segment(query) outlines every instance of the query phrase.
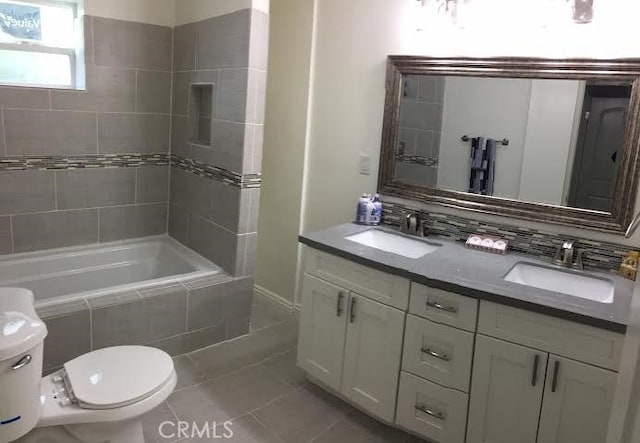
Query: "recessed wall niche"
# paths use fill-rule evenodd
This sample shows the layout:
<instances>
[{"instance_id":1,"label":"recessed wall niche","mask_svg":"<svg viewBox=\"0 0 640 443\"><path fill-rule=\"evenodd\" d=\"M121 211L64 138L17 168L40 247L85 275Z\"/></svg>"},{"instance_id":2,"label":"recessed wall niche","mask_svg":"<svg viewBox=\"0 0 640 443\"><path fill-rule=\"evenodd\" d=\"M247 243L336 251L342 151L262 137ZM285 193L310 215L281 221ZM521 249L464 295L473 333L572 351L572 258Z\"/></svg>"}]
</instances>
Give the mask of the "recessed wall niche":
<instances>
[{"instance_id":1,"label":"recessed wall niche","mask_svg":"<svg viewBox=\"0 0 640 443\"><path fill-rule=\"evenodd\" d=\"M205 146L211 146L211 121L213 112L214 84L190 84L190 91L189 128L189 138L192 143Z\"/></svg>"}]
</instances>

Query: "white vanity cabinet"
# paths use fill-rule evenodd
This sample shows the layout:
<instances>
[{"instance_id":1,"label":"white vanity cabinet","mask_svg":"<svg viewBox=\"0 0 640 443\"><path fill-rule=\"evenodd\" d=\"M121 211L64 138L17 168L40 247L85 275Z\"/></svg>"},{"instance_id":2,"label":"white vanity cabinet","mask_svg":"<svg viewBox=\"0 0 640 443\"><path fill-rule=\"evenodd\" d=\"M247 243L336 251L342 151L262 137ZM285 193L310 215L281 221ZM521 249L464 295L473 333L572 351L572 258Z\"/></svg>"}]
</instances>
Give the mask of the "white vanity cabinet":
<instances>
[{"instance_id":1,"label":"white vanity cabinet","mask_svg":"<svg viewBox=\"0 0 640 443\"><path fill-rule=\"evenodd\" d=\"M624 335L546 315L436 289L329 254L308 248L306 255L297 364L314 380L371 415L436 443L600 443L604 441L614 392Z\"/></svg>"},{"instance_id":2,"label":"white vanity cabinet","mask_svg":"<svg viewBox=\"0 0 640 443\"><path fill-rule=\"evenodd\" d=\"M345 397L368 412L387 422L394 422L397 391L405 318L405 312L373 300L335 284L306 273L303 283L298 352L298 365L312 377Z\"/></svg>"}]
</instances>

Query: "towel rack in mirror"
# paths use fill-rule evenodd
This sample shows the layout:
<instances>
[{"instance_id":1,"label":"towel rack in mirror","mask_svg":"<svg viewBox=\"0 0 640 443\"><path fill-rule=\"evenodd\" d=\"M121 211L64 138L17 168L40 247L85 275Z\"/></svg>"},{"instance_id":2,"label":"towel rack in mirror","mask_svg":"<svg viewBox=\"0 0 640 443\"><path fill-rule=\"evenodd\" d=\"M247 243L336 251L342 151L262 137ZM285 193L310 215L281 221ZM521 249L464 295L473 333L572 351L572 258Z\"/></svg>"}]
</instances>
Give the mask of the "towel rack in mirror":
<instances>
[{"instance_id":1,"label":"towel rack in mirror","mask_svg":"<svg viewBox=\"0 0 640 443\"><path fill-rule=\"evenodd\" d=\"M500 144L504 146L508 146L510 142L509 139L505 138L501 140L496 140L496 143ZM467 135L463 135L460 139L464 142L468 142L472 139Z\"/></svg>"}]
</instances>

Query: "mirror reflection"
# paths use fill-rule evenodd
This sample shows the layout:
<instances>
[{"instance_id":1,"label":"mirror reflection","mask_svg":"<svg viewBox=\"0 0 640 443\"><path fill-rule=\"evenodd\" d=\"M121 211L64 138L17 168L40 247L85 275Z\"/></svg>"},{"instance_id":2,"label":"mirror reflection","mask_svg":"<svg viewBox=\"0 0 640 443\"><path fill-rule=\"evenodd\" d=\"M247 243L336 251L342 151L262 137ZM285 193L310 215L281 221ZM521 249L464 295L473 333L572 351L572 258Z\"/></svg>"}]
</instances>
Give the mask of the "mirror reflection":
<instances>
[{"instance_id":1,"label":"mirror reflection","mask_svg":"<svg viewBox=\"0 0 640 443\"><path fill-rule=\"evenodd\" d=\"M611 208L630 100L631 85L598 81L415 75L405 75L402 84L399 127L395 153L395 180L421 186L511 199L609 212Z\"/></svg>"}]
</instances>

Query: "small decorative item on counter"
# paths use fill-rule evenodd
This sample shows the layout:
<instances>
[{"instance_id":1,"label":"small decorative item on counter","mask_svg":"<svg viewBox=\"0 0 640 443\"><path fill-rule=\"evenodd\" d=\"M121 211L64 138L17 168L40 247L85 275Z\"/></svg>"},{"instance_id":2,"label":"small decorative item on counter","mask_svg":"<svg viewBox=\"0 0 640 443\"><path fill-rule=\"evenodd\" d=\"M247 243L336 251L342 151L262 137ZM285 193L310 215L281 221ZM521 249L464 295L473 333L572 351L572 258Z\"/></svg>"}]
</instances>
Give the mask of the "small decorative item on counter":
<instances>
[{"instance_id":1,"label":"small decorative item on counter","mask_svg":"<svg viewBox=\"0 0 640 443\"><path fill-rule=\"evenodd\" d=\"M491 237L489 237L477 234L473 234L468 237L466 243L466 247L472 249L488 252L500 254L505 254L508 248L508 241Z\"/></svg>"},{"instance_id":2,"label":"small decorative item on counter","mask_svg":"<svg viewBox=\"0 0 640 443\"><path fill-rule=\"evenodd\" d=\"M620 267L619 271L619 275L625 278L635 281L637 276L638 263L640 258L640 252L636 251L630 251L627 256L623 261Z\"/></svg>"},{"instance_id":3,"label":"small decorative item on counter","mask_svg":"<svg viewBox=\"0 0 640 443\"><path fill-rule=\"evenodd\" d=\"M380 225L382 217L382 203L378 194L377 193L373 199L370 194L362 194L358 202L356 217L356 223L358 224L375 226Z\"/></svg>"}]
</instances>

